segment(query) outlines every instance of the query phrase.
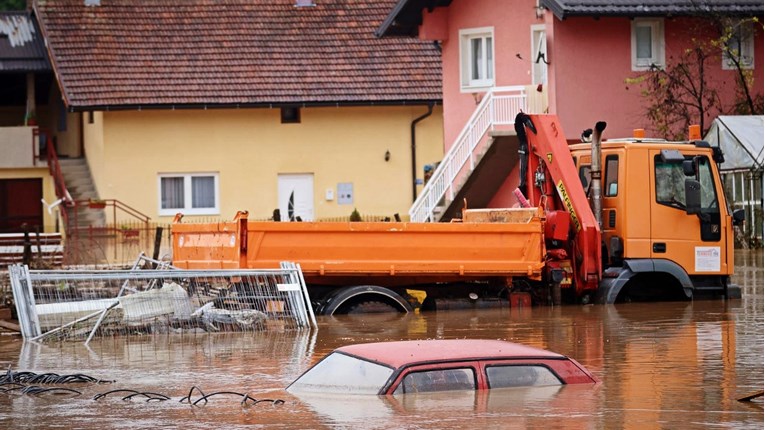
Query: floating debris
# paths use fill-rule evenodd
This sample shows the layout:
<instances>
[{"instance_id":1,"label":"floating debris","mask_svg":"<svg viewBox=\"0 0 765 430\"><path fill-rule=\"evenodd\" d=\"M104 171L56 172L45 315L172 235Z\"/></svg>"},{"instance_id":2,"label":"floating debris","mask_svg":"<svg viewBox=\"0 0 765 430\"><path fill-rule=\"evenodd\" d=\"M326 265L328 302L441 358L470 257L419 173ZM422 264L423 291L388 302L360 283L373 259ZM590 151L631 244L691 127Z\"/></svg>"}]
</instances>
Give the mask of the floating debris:
<instances>
[{"instance_id":1,"label":"floating debris","mask_svg":"<svg viewBox=\"0 0 765 430\"><path fill-rule=\"evenodd\" d=\"M122 400L131 400L133 397L138 396L147 397L147 402L152 401L162 401L169 400L169 397L162 394L149 392L140 392L135 390L125 389L118 389L99 394L94 397L94 400L98 400L111 394L118 393L131 393L126 396L122 397Z\"/></svg>"},{"instance_id":2,"label":"floating debris","mask_svg":"<svg viewBox=\"0 0 765 430\"><path fill-rule=\"evenodd\" d=\"M15 372L9 367L6 373L0 377L0 385L7 384L42 384L47 385L77 383L94 383L98 384L107 383L113 383L115 380L106 380L95 378L91 376L83 374L75 374L61 375L54 373L48 373L38 374L34 372L26 371Z\"/></svg>"},{"instance_id":3,"label":"floating debris","mask_svg":"<svg viewBox=\"0 0 765 430\"><path fill-rule=\"evenodd\" d=\"M21 390L22 394L29 395L51 394L58 395L74 394L76 397L82 394L81 392L73 389L60 387L47 387L31 386L27 386Z\"/></svg>"},{"instance_id":4,"label":"floating debris","mask_svg":"<svg viewBox=\"0 0 765 430\"><path fill-rule=\"evenodd\" d=\"M257 405L261 403L269 403L273 405L281 405L286 402L281 399L257 399L251 396L247 393L243 393L231 391L220 391L206 394L198 387L192 386L187 396L180 399L179 403L186 403L193 406L197 406L201 402L208 403L208 399L217 396L235 396L241 398L240 404L246 406ZM162 394L150 392L141 392L129 389L117 389L95 395L93 400L100 400L112 394L122 393L129 393L121 398L125 401L131 400L136 397L146 397L146 402L155 401L165 401L171 399L167 396ZM198 391L200 397L195 400L192 396Z\"/></svg>"}]
</instances>

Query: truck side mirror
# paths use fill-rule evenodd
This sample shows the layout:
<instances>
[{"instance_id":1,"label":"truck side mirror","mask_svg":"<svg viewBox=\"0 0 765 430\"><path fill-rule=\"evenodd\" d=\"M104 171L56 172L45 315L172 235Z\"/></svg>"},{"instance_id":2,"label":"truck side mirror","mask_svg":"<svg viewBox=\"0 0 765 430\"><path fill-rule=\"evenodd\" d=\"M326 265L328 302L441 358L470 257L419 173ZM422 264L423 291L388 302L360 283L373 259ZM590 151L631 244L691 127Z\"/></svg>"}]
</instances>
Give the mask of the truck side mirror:
<instances>
[{"instance_id":1,"label":"truck side mirror","mask_svg":"<svg viewBox=\"0 0 765 430\"><path fill-rule=\"evenodd\" d=\"M695 176L696 176L696 164L693 159L689 160L683 160L682 165L684 175L688 177Z\"/></svg>"},{"instance_id":2,"label":"truck side mirror","mask_svg":"<svg viewBox=\"0 0 765 430\"><path fill-rule=\"evenodd\" d=\"M686 214L701 214L701 189L700 182L694 179L689 178L685 180L685 198Z\"/></svg>"},{"instance_id":3,"label":"truck side mirror","mask_svg":"<svg viewBox=\"0 0 765 430\"><path fill-rule=\"evenodd\" d=\"M744 224L745 220L745 210L743 209L737 209L733 211L732 218L733 218L732 222L734 226L740 226Z\"/></svg>"},{"instance_id":4,"label":"truck side mirror","mask_svg":"<svg viewBox=\"0 0 765 430\"><path fill-rule=\"evenodd\" d=\"M712 147L713 151L713 159L716 163L720 164L725 162L725 160L723 152L719 146L717 147Z\"/></svg>"}]
</instances>

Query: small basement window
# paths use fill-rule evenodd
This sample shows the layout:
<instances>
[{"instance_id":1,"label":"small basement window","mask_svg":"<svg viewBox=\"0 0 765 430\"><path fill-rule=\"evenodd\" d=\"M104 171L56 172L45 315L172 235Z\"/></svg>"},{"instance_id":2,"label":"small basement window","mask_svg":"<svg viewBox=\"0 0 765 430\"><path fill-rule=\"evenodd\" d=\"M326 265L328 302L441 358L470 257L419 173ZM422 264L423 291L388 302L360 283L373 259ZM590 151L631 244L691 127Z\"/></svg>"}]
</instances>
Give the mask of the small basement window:
<instances>
[{"instance_id":1,"label":"small basement window","mask_svg":"<svg viewBox=\"0 0 765 430\"><path fill-rule=\"evenodd\" d=\"M281 123L285 124L290 123L301 123L300 108L298 107L281 107Z\"/></svg>"}]
</instances>

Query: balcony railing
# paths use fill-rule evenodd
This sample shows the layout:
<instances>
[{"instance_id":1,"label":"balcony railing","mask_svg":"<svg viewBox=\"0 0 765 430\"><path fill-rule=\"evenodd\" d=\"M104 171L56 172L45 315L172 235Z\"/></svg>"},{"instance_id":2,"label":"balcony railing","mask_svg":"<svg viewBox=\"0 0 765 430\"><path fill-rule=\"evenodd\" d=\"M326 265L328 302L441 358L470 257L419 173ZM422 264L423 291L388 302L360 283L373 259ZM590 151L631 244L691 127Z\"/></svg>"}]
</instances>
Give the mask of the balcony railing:
<instances>
[{"instance_id":1,"label":"balcony railing","mask_svg":"<svg viewBox=\"0 0 765 430\"><path fill-rule=\"evenodd\" d=\"M485 150L482 146L488 145L488 133L498 125L512 125L517 114L522 111L526 113L540 113L546 109L546 99L543 93L530 92L526 86L496 87L487 92L461 132L409 210L410 220L414 222L438 221L438 208L453 200L466 176L470 175Z\"/></svg>"},{"instance_id":2,"label":"balcony railing","mask_svg":"<svg viewBox=\"0 0 765 430\"><path fill-rule=\"evenodd\" d=\"M3 155L0 159L0 168L21 168L46 167L46 147L48 140L45 134L40 132L39 128L35 126L16 126L12 127L0 127L0 145Z\"/></svg>"}]
</instances>

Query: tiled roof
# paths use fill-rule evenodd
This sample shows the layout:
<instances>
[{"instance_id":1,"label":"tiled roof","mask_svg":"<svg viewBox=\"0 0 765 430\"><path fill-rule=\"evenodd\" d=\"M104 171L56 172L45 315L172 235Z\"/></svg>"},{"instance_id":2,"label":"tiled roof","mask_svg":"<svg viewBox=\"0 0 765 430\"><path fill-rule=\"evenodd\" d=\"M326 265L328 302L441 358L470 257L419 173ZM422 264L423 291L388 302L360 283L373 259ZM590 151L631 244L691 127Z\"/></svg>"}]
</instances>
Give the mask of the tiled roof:
<instances>
[{"instance_id":1,"label":"tiled roof","mask_svg":"<svg viewBox=\"0 0 765 430\"><path fill-rule=\"evenodd\" d=\"M206 106L241 106L279 104L364 104L423 103L441 100L441 53L429 42L409 38L378 38L373 34L397 0L315 0L316 6L295 7L295 0L103 0L100 6L86 7L83 0L36 0L35 9L48 44L53 64L70 109Z\"/></svg>"},{"instance_id":2,"label":"tiled roof","mask_svg":"<svg viewBox=\"0 0 765 430\"><path fill-rule=\"evenodd\" d=\"M25 10L18 12L0 12L0 73L13 72L50 71L51 68L41 35L34 21Z\"/></svg>"},{"instance_id":3,"label":"tiled roof","mask_svg":"<svg viewBox=\"0 0 765 430\"><path fill-rule=\"evenodd\" d=\"M560 19L572 16L680 16L712 14L743 16L763 15L763 0L540 0L540 4L548 8Z\"/></svg>"}]
</instances>

